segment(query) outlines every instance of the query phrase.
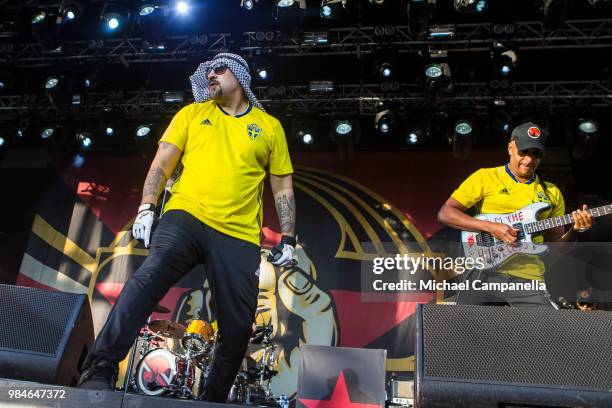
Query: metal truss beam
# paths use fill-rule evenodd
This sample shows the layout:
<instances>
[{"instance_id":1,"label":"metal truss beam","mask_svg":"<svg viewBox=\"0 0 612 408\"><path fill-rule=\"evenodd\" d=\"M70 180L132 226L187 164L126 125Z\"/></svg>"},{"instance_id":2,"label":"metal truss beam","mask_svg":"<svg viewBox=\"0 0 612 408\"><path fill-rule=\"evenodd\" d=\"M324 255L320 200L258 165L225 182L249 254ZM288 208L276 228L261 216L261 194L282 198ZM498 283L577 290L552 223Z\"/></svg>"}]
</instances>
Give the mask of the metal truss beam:
<instances>
[{"instance_id":1,"label":"metal truss beam","mask_svg":"<svg viewBox=\"0 0 612 408\"><path fill-rule=\"evenodd\" d=\"M192 57L203 56L228 50L228 45L231 41L231 34L227 33L193 36L184 36L168 37L165 50L158 50L151 52L144 52L142 48L143 38L134 38L103 40L71 41L63 44L61 52L47 51L38 43L17 44L12 46L12 50L0 55L0 61L15 67L35 67L92 62L105 63L120 63L127 66L132 63L155 62L169 62L184 61Z\"/></svg>"},{"instance_id":2,"label":"metal truss beam","mask_svg":"<svg viewBox=\"0 0 612 408\"><path fill-rule=\"evenodd\" d=\"M561 28L553 30L545 30L541 22L537 21L518 22L513 24L499 25L488 23L445 25L446 29L452 26L453 36L442 39L420 38L411 34L408 26L367 27L357 28L337 28L327 30L327 43L305 44L300 40L283 39L279 33L266 33L267 37L257 32L244 32L246 45L242 47L242 51L256 52L264 50L273 50L279 55L289 56L318 55L326 54L335 55L371 53L382 47L388 47L398 52L418 52L428 49L445 50L450 52L489 51L494 40L512 44L523 50L555 49L562 48L612 48L612 19L598 19L596 20L566 20Z\"/></svg>"},{"instance_id":3,"label":"metal truss beam","mask_svg":"<svg viewBox=\"0 0 612 408\"><path fill-rule=\"evenodd\" d=\"M333 55L364 54L371 53L382 47L388 47L399 53L417 52L427 49L445 50L455 52L466 52L489 51L494 40L514 44L522 50L556 49L563 48L612 48L612 19L597 19L593 20L566 20L561 28L554 30L545 30L539 21L520 22L502 26L489 23L465 24L452 25L454 36L444 39L423 39L412 35L407 26L399 26L348 28L334 28L327 30L327 43L309 44L302 40L292 40L282 37L279 32L244 32L241 38L233 38L232 34L226 33L168 37L165 51L142 52L143 38L78 41L67 41L61 53L48 52L38 43L17 43L5 42L0 49L0 61L15 67L30 67L89 62L116 63L126 64L149 62L176 62L227 50L231 44L242 44L241 51L245 53L255 53L263 51L272 51L281 56ZM495 33L500 28L501 33Z\"/></svg>"},{"instance_id":4,"label":"metal truss beam","mask_svg":"<svg viewBox=\"0 0 612 408\"><path fill-rule=\"evenodd\" d=\"M480 113L487 113L489 108L496 102L504 101L510 109L539 108L583 108L612 107L612 86L600 81L567 81L563 82L514 82L504 93L494 92L487 83L454 83L454 93L445 96L442 103L434 108L452 111L461 110L468 110ZM314 94L309 92L307 86L293 86L281 88L259 87L254 90L258 98L266 108L280 108L290 112L316 112L323 115L342 112L347 113L373 114L379 101L393 102L407 110L421 110L429 108L421 88L413 84L400 84L396 91L382 92L380 84L367 84L363 85L340 85L331 94ZM148 115L171 115L178 111L182 105L162 103L162 90L153 91L92 93L84 97L81 104L73 107L69 113L75 115L97 115L109 109L123 112L125 116L136 118ZM12 96L0 96L0 115L7 117L35 111L41 116L52 117L59 115L47 98L34 95Z\"/></svg>"}]
</instances>

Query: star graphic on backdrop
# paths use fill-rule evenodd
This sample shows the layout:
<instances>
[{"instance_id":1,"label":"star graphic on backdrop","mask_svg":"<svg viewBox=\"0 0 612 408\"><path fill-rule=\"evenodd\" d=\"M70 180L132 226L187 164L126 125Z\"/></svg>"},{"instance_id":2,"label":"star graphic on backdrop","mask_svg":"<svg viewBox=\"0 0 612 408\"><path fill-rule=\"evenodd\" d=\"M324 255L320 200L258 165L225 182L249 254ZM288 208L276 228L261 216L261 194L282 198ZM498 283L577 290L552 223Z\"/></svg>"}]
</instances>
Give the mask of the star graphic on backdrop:
<instances>
[{"instance_id":1,"label":"star graphic on backdrop","mask_svg":"<svg viewBox=\"0 0 612 408\"><path fill-rule=\"evenodd\" d=\"M380 408L381 404L369 404L352 402L350 398L344 377L343 372L341 372L336 383L335 387L329 400L325 400L299 399L300 402L306 406L306 408Z\"/></svg>"}]
</instances>

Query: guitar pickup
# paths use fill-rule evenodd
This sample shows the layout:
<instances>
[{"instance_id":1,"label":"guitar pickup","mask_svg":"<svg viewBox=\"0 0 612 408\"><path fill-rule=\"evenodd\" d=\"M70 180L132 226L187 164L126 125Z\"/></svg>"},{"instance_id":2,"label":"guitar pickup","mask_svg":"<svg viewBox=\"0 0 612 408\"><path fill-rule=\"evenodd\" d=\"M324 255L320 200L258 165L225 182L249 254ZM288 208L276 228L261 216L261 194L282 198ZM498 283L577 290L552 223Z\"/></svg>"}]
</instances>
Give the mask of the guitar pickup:
<instances>
[{"instance_id":1,"label":"guitar pickup","mask_svg":"<svg viewBox=\"0 0 612 408\"><path fill-rule=\"evenodd\" d=\"M477 234L476 239L476 241L477 245L481 246L490 247L494 246L495 242L495 239L491 234L482 232L484 233Z\"/></svg>"},{"instance_id":2,"label":"guitar pickup","mask_svg":"<svg viewBox=\"0 0 612 408\"><path fill-rule=\"evenodd\" d=\"M512 227L518 230L517 239L519 241L521 241L525 239L525 235L524 228L522 223L515 223L517 224L513 224Z\"/></svg>"}]
</instances>

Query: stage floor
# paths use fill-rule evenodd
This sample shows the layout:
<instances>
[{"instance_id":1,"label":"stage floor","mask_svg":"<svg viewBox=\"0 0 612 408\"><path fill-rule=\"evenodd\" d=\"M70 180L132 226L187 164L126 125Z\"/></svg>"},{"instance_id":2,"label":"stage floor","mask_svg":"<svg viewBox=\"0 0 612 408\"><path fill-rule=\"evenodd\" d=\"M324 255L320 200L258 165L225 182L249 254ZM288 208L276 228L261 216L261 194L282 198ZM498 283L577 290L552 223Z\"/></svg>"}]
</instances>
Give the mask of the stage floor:
<instances>
[{"instance_id":1,"label":"stage floor","mask_svg":"<svg viewBox=\"0 0 612 408\"><path fill-rule=\"evenodd\" d=\"M99 391L21 381L0 378L0 407L19 407L36 408L43 407L58 408L143 408L187 408L191 407L216 408L227 408L244 407L244 405L222 404L199 401L177 399L166 397L154 397L137 394L125 394L121 391Z\"/></svg>"}]
</instances>

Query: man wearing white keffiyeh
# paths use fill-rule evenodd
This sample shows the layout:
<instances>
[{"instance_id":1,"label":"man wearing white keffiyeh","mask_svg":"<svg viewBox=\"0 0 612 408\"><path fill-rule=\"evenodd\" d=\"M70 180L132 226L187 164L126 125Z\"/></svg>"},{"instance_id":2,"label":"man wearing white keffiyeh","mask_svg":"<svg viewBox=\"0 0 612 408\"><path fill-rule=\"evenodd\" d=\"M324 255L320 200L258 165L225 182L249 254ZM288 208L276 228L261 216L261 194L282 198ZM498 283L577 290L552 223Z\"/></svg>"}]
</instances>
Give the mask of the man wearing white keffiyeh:
<instances>
[{"instance_id":1,"label":"man wearing white keffiyeh","mask_svg":"<svg viewBox=\"0 0 612 408\"><path fill-rule=\"evenodd\" d=\"M262 198L264 177L269 174L282 236L280 243L270 251L269 262L281 267L293 264L293 252L296 245L295 232L295 202L292 181L292 168L284 132L279 121L265 112L250 88L251 78L246 61L236 54L223 53L202 64L190 78L195 102L181 109L175 116L159 142L159 148L146 178L140 207L132 229L133 238L141 240L150 251L142 266L130 277L113 307L85 363L79 386L87 388L112 388L116 379L118 363L125 358L140 328L169 289L198 264L205 264L207 278L216 307L219 334L212 366L204 390L206 401L225 402L247 348L257 304L260 256L260 239L263 211ZM172 185L171 197L164 207L164 213L153 235L156 205L161 192L180 161L182 172ZM163 382L150 385L152 391L168 386Z\"/></svg>"}]
</instances>

